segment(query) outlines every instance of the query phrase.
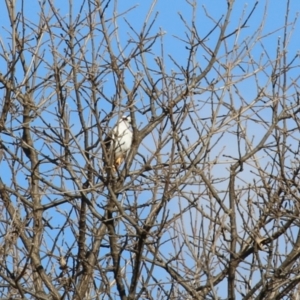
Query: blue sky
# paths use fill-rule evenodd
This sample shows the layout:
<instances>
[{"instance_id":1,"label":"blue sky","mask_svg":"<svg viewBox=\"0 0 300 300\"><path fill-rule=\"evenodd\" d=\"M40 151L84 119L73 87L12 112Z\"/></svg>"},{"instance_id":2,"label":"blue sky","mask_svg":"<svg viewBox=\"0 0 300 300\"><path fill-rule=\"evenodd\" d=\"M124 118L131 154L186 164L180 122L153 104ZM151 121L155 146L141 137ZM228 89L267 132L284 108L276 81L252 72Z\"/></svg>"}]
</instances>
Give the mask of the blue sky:
<instances>
[{"instance_id":1,"label":"blue sky","mask_svg":"<svg viewBox=\"0 0 300 300\"><path fill-rule=\"evenodd\" d=\"M118 19L119 38L123 46L130 40L136 38L126 21L130 23L134 30L139 33L148 15L151 23L157 13L156 21L151 30L153 34L159 31L164 33L161 38L164 48L162 53L160 39L152 48L151 54L145 55L150 67L157 68L155 58L163 55L167 73L179 72L178 67L173 63L172 59L180 66L185 66L188 53L185 42L187 30L181 16L187 21L187 26L191 26L192 12L192 7L182 0L167 0L157 1L150 16L148 12L154 1L143 0L139 2L133 1L119 1L117 10L120 14L131 8L136 7ZM282 44L286 1L259 1L256 8L245 29L241 31L239 35L234 35L226 41L229 50L237 39L241 43L247 39L249 48L255 42L250 54L254 61L259 61L263 64L275 60L278 42ZM198 33L202 37L206 36L216 22L223 17L227 6L226 1L198 1L195 17L195 23ZM256 2L251 0L247 2L238 0L234 6L228 29L228 33L232 32L246 19ZM236 141L232 126L228 126L228 130L223 138L211 153L212 160L220 154L236 156ZM288 32L293 34L288 35L287 60L291 60L299 51L300 27L298 21L295 27L290 26ZM257 94L257 88L254 76L236 84L237 88L246 101L251 102ZM0 38L9 53L10 42L6 30L11 30L3 3L0 12ZM39 19L39 6L38 1L25 1L25 17L29 22L36 23ZM258 142L265 132L262 127L254 122L248 121L247 134L253 137L254 143ZM66 204L58 208L62 211L52 210L45 213L54 216L53 221L57 226L61 225L64 219L63 214L70 209L70 205ZM218 164L214 166L214 174L228 173L229 164L232 160L221 155ZM158 134L156 130L146 138L140 151L147 153L152 146ZM300 1L292 0L290 8L289 22L293 22L297 17L300 10ZM75 108L70 100L70 117L75 135L80 129L80 125L76 116ZM67 1L56 1L55 4L61 15L65 15L67 23L69 16L69 6ZM237 184L245 185L252 181L255 175L249 171L254 168L246 165L243 177ZM272 64L269 64L263 72L259 72L258 78L262 87L270 78ZM55 127L58 121L51 115L57 103L53 103L47 107L45 118ZM197 61L202 69L206 67L208 54L202 49L197 52ZM11 180L7 175L7 164L3 161L0 166L0 176L8 186ZM205 119L211 116L211 108L206 106L201 110L202 126L210 123ZM113 83L108 76L104 89L106 95L113 95ZM289 72L288 80L291 82L298 78L299 70L295 68ZM213 50L218 34L217 29L209 38L208 44ZM212 94L205 92L194 99L200 103L204 103ZM179 209L178 198L174 200L168 209L175 214ZM146 116L137 113L138 126L143 127L147 120ZM81 8L81 1L74 1L73 9L75 18ZM261 114L262 119L271 119L271 109L264 109ZM27 172L25 171L19 178L26 190L28 183L26 178ZM49 57L49 65L51 65L51 57L47 52L51 50L51 46L46 42L42 48ZM241 69L235 68L233 72L236 79L246 74ZM147 202L151 197L151 192L140 195L141 202ZM6 64L0 56L0 72L6 74ZM267 165L268 161L263 152L257 155L261 160L263 165ZM240 98L235 91L236 96L233 100L237 109L241 106ZM43 76L49 72L45 63L39 72ZM241 63L245 70L251 58L247 57ZM50 86L49 91L45 90L35 96L46 96L52 91ZM127 85L132 87L133 77L128 73ZM211 80L217 76L217 72L212 71L207 77ZM221 62L228 63L232 57L220 57ZM220 189L225 188L229 181L218 184ZM190 138L192 143L199 137L191 133ZM85 162L78 153L78 162L79 166ZM58 196L50 195L44 202L51 201ZM16 75L21 82L24 74L20 71ZM141 101L147 102L146 96L140 92ZM228 110L223 107L219 114L227 114ZM111 12L112 6L107 9L107 19ZM110 109L107 104L101 108L105 111ZM37 140L35 145L42 147L42 142ZM217 86L220 90L220 96L222 85L220 81ZM2 135L2 140L9 139L6 135ZM4 96L4 91L0 91L0 98ZM229 96L225 94L224 99L229 101ZM221 135L216 135L212 140L216 140ZM221 55L225 52L225 48L221 48ZM148 215L146 209L141 215ZM130 51L130 47L125 50L125 54ZM300 65L298 57L295 65ZM110 124L111 127L116 119L115 117ZM189 127L190 123L186 122L184 126ZM204 82L202 86L206 87L208 83ZM261 32L256 32L261 25ZM13 122L15 127L20 124ZM87 12L87 6L82 9ZM63 50L63 44L58 49ZM88 50L86 55L92 55ZM27 57L30 62L30 52ZM57 32L61 33L58 25ZM81 34L87 30L83 28ZM286 92L293 94L293 90ZM187 259L187 263L194 264ZM76 218L75 211L72 217ZM16 2L21 6L21 1ZM166 131L165 138L169 135ZM164 247L169 248L169 243ZM292 139L291 144L296 143ZM20 134L16 130L16 135ZM100 195L99 199L103 199Z\"/></svg>"}]
</instances>

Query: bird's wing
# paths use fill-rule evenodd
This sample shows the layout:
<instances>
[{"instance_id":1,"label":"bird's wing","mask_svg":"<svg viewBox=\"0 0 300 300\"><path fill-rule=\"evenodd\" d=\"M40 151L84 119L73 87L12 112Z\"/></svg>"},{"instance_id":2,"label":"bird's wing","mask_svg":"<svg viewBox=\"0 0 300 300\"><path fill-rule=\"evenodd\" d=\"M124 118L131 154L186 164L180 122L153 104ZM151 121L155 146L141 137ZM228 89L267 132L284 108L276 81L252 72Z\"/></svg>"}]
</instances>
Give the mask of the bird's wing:
<instances>
[{"instance_id":1,"label":"bird's wing","mask_svg":"<svg viewBox=\"0 0 300 300\"><path fill-rule=\"evenodd\" d=\"M113 130L109 132L104 140L104 144L106 153L106 155L110 155L112 151L116 152L122 148L122 144L124 143L124 138L127 134L124 132L120 135L116 129L115 127Z\"/></svg>"},{"instance_id":2,"label":"bird's wing","mask_svg":"<svg viewBox=\"0 0 300 300\"><path fill-rule=\"evenodd\" d=\"M109 132L105 138L103 142L104 144L105 149L104 149L103 153L103 157L107 156L106 157L108 158L110 154L110 152L112 149L114 143L113 138L113 132Z\"/></svg>"}]
</instances>

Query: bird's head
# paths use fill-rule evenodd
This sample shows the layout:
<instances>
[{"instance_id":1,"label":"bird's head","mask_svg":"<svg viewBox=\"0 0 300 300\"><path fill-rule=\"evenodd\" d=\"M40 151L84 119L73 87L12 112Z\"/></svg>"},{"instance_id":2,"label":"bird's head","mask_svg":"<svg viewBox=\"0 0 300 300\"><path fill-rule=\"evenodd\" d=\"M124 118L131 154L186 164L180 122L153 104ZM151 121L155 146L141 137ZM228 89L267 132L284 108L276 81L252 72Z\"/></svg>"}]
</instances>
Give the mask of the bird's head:
<instances>
[{"instance_id":1,"label":"bird's head","mask_svg":"<svg viewBox=\"0 0 300 300\"><path fill-rule=\"evenodd\" d=\"M131 117L129 116L123 116L122 119L122 121L129 122L127 123L131 124Z\"/></svg>"}]
</instances>

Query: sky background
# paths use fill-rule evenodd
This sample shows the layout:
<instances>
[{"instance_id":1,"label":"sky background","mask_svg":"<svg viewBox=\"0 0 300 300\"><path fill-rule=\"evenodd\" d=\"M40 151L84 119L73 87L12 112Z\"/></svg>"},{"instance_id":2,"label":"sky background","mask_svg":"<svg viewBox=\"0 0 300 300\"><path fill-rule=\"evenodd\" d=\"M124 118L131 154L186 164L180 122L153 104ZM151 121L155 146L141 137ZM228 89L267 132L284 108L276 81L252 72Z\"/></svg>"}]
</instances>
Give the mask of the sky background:
<instances>
[{"instance_id":1,"label":"sky background","mask_svg":"<svg viewBox=\"0 0 300 300\"><path fill-rule=\"evenodd\" d=\"M123 1L114 2L118 4L117 12L121 14L133 7L125 16L118 19L119 35L121 44L125 45L133 36L132 30L128 27L127 20L138 34L146 19L153 20L157 12L156 21L152 29L153 33L159 31L164 32L162 39L164 46L165 65L167 72L179 71L169 56L179 65L185 66L188 52L182 40L186 38L187 31L181 17L186 20L189 26L192 15L192 7L182 0L167 0L157 1L150 16L148 12L154 1L143 0L139 2L133 1ZM275 59L278 42L282 43L285 19L286 1L269 1L259 1L253 14L246 26L238 35L227 40L229 49L237 38L241 42L248 40L249 44L256 43L251 53L254 59L263 63ZM226 1L216 1L198 1L195 22L198 33L201 37L206 36L216 22L223 16L227 6ZM227 32L234 31L245 19L257 1L243 1L239 0L235 3ZM8 53L10 44L8 32L10 28L4 2L3 1L0 7L0 41ZM292 33L288 38L287 57L289 61L298 53L300 46L299 42L300 30L299 22L295 22L297 26L288 28ZM212 159L218 155L223 148L222 153L234 156L236 149L235 136L228 133L226 139L222 140L211 154ZM238 86L246 100L250 102L258 94L253 77L241 82ZM39 20L40 5L38 1L25 1L25 18L34 24ZM290 23L297 19L300 9L300 2L296 0L291 0L290 13L288 17ZM152 54L147 56L149 65L155 67L155 58L161 55L160 43L156 43L152 48ZM230 159L220 156L219 165L215 166L215 173L228 172ZM264 133L260 126L256 126L254 122L248 129L249 136L253 135L254 141L258 141ZM65 15L67 21L70 7L67 0L54 2L61 15ZM247 166L242 179L238 184L247 184L256 176L251 172L251 167ZM0 166L0 176L8 185L10 180L6 163L2 162ZM197 57L201 67L205 69L207 53L199 50ZM83 1L74 1L72 7L75 18L82 5ZM218 33L217 31L209 37L208 44L213 50ZM270 72L262 73L259 77L262 86L268 81ZM205 119L210 117L211 113L210 109L203 109L201 116L205 124ZM146 116L138 115L138 125L142 127L147 121ZM60 206L57 216L69 210L70 205ZM0 73L6 73L6 66L2 58L0 58ZM298 69L289 73L289 81L298 77ZM108 81L105 87L105 92L109 95L113 83ZM261 115L266 119L271 118L271 111L266 109ZM153 144L153 137L149 136L144 142L145 147ZM179 211L181 202L177 199L179 204L169 209L174 212ZM210 94L203 93L197 100L204 101ZM74 119L74 131L79 130L79 123ZM112 11L113 5L110 5L106 13L107 17ZM28 184L25 175L19 179L24 181L24 187ZM258 24L262 24L261 33L257 34ZM147 201L149 194L144 194L141 200ZM52 221L58 226L60 225L60 218ZM50 47L46 42L44 46L45 51L49 51ZM237 76L241 76L242 71L235 70ZM128 85L132 86L132 77L129 78ZM239 109L239 100L237 96L236 103ZM259 41L250 39L257 36ZM45 74L49 71L45 69L41 71ZM0 92L0 97L4 96L4 91ZM300 65L298 57L295 64ZM2 140L8 138L2 134ZM16 1L21 8L21 1ZM20 73L20 81L24 75ZM87 11L85 4L82 9ZM260 159L265 159L262 153ZM54 199L50 196L47 201ZM271 65L265 69L270 70ZM224 188L227 184L223 182ZM220 289L224 288L220 284ZM186 127L190 126L187 122Z\"/></svg>"}]
</instances>

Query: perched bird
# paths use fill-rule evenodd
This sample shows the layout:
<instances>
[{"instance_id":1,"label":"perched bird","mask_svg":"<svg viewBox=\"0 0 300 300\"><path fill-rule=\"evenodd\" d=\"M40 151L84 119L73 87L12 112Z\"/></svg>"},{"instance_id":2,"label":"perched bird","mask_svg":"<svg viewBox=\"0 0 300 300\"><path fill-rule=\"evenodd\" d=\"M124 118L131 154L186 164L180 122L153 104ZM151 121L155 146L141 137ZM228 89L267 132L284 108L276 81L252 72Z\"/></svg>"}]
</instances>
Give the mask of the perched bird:
<instances>
[{"instance_id":1,"label":"perched bird","mask_svg":"<svg viewBox=\"0 0 300 300\"><path fill-rule=\"evenodd\" d=\"M103 157L105 157L109 163L112 162L112 166L114 169L114 171L119 167L124 160L131 146L133 136L130 130L131 118L128 116L123 116L118 122L112 130L107 136L104 141L105 147L105 153L103 153ZM110 156L113 155L113 157Z\"/></svg>"}]
</instances>

